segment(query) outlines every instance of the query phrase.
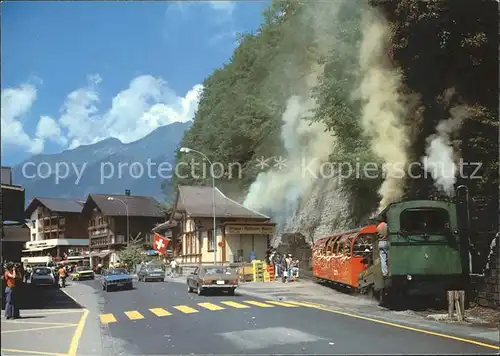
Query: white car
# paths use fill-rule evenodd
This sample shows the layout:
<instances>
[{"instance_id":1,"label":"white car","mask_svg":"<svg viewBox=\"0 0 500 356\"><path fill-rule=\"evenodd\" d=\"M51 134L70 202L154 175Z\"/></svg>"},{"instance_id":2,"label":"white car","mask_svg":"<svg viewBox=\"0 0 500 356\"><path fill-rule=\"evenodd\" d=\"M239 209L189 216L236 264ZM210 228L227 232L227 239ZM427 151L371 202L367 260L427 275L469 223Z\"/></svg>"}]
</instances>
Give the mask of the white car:
<instances>
[{"instance_id":1,"label":"white car","mask_svg":"<svg viewBox=\"0 0 500 356\"><path fill-rule=\"evenodd\" d=\"M35 267L32 271L30 278L30 283L34 286L49 286L56 287L56 281L52 270L48 267Z\"/></svg>"}]
</instances>

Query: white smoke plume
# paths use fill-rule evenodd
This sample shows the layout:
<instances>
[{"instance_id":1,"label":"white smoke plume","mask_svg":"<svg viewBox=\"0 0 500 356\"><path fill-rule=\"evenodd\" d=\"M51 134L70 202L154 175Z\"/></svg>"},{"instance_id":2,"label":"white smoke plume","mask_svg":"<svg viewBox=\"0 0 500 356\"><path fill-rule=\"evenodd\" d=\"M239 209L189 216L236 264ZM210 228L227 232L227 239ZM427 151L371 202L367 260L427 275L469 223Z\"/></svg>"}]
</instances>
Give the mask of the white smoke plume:
<instances>
[{"instance_id":1,"label":"white smoke plume","mask_svg":"<svg viewBox=\"0 0 500 356\"><path fill-rule=\"evenodd\" d=\"M359 90L359 94L364 102L361 121L365 134L371 138L371 147L373 152L383 161L385 174L385 178L379 190L381 198L379 211L383 209L391 202L402 198L404 193L404 180L405 172L408 162L408 149L409 143L408 136L404 121L407 111L399 91L401 84L401 74L391 67L387 55L387 50L390 39L389 25L380 17L367 15L365 19L365 24L360 51L359 62L362 73L362 80Z\"/></svg>"},{"instance_id":2,"label":"white smoke plume","mask_svg":"<svg viewBox=\"0 0 500 356\"><path fill-rule=\"evenodd\" d=\"M279 227L285 225L288 219L293 218L298 210L301 197L307 194L318 177L318 173L322 163L327 160L334 148L334 136L325 132L326 127L322 124L318 123L311 124L304 119L310 114L315 105L314 101L297 96L289 98L283 117L282 137L287 153L285 164L281 169L273 169L259 174L256 180L251 186L244 205L255 210L267 212L273 216Z\"/></svg>"},{"instance_id":3,"label":"white smoke plume","mask_svg":"<svg viewBox=\"0 0 500 356\"><path fill-rule=\"evenodd\" d=\"M424 170L431 175L434 181L434 185L441 191L450 196L454 196L454 186L456 182L458 170L458 152L455 151L450 139L451 135L457 131L461 126L463 122L468 116L472 115L471 109L464 105L450 108L450 118L446 120L440 121L436 128L436 133L427 138L426 156L422 158Z\"/></svg>"}]
</instances>

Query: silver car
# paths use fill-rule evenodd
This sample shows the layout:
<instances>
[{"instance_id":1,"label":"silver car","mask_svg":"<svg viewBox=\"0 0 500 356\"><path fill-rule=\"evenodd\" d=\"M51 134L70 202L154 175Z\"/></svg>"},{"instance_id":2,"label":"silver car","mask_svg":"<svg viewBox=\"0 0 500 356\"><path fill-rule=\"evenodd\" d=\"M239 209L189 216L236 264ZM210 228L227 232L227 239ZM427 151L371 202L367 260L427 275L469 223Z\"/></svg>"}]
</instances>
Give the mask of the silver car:
<instances>
[{"instance_id":1,"label":"silver car","mask_svg":"<svg viewBox=\"0 0 500 356\"><path fill-rule=\"evenodd\" d=\"M32 271L30 278L30 283L34 286L48 286L55 287L57 286L55 278L52 269L48 267L35 267Z\"/></svg>"}]
</instances>

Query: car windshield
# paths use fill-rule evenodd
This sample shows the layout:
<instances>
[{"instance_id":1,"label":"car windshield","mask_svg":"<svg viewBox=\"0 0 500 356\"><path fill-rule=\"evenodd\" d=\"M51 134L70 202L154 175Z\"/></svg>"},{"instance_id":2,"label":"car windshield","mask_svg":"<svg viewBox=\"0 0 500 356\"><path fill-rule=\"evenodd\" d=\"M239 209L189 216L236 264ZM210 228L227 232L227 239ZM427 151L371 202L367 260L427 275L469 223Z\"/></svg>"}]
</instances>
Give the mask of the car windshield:
<instances>
[{"instance_id":1,"label":"car windshield","mask_svg":"<svg viewBox=\"0 0 500 356\"><path fill-rule=\"evenodd\" d=\"M48 275L52 272L51 269L47 268L37 268L34 270L34 274L43 275Z\"/></svg>"},{"instance_id":2,"label":"car windshield","mask_svg":"<svg viewBox=\"0 0 500 356\"><path fill-rule=\"evenodd\" d=\"M87 271L91 269L88 267L77 267L76 270L78 272L83 271Z\"/></svg>"},{"instance_id":3,"label":"car windshield","mask_svg":"<svg viewBox=\"0 0 500 356\"><path fill-rule=\"evenodd\" d=\"M108 270L108 274L111 275L118 275L127 274L127 271L125 269L121 268L115 268L117 269L112 269Z\"/></svg>"},{"instance_id":4,"label":"car windshield","mask_svg":"<svg viewBox=\"0 0 500 356\"><path fill-rule=\"evenodd\" d=\"M216 274L228 274L228 275L232 274L232 270L230 268L224 267L214 267L212 268L206 268L205 272L207 275Z\"/></svg>"},{"instance_id":5,"label":"car windshield","mask_svg":"<svg viewBox=\"0 0 500 356\"><path fill-rule=\"evenodd\" d=\"M163 272L163 269L159 266L148 266L147 269L148 271L153 272Z\"/></svg>"}]
</instances>

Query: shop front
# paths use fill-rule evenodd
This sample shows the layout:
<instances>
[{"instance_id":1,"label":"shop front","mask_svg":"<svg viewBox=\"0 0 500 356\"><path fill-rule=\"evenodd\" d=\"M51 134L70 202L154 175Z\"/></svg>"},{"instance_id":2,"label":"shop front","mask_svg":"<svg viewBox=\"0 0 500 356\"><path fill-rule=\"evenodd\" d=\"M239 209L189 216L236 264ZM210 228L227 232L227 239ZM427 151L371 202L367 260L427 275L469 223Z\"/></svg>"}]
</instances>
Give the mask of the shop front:
<instances>
[{"instance_id":1,"label":"shop front","mask_svg":"<svg viewBox=\"0 0 500 356\"><path fill-rule=\"evenodd\" d=\"M46 239L48 240L36 241L29 241L25 243L25 248L22 252L22 259L23 263L32 264L36 264L54 262L66 261L70 255L74 256L85 255L86 251L88 251L88 239Z\"/></svg>"}]
</instances>

